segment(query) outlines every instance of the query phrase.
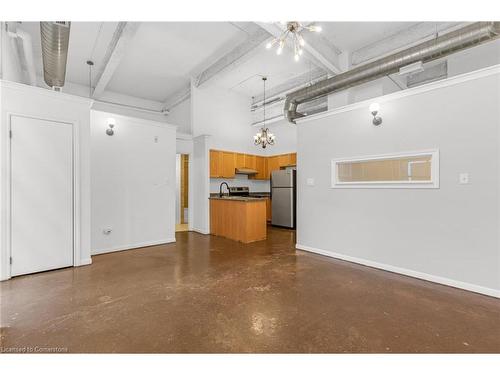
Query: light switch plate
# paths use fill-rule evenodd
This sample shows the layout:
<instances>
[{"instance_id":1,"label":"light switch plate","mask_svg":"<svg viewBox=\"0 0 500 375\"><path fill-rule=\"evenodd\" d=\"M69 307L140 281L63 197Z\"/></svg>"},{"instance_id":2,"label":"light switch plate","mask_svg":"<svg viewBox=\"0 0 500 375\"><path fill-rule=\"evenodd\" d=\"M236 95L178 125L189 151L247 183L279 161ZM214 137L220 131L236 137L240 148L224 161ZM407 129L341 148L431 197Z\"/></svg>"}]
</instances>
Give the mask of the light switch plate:
<instances>
[{"instance_id":1,"label":"light switch plate","mask_svg":"<svg viewBox=\"0 0 500 375\"><path fill-rule=\"evenodd\" d=\"M460 173L459 176L459 183L462 184L468 184L469 182L469 174L467 173Z\"/></svg>"},{"instance_id":2,"label":"light switch plate","mask_svg":"<svg viewBox=\"0 0 500 375\"><path fill-rule=\"evenodd\" d=\"M307 186L314 186L315 184L314 178L307 178L306 182Z\"/></svg>"}]
</instances>

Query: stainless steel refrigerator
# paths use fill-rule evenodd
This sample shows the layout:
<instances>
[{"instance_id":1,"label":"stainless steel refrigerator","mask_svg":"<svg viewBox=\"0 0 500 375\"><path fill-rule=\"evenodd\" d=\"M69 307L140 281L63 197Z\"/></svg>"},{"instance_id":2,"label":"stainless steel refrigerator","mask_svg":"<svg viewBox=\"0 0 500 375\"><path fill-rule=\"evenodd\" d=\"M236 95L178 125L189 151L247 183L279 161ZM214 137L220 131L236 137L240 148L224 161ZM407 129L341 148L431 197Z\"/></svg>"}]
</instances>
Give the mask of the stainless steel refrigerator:
<instances>
[{"instance_id":1,"label":"stainless steel refrigerator","mask_svg":"<svg viewBox=\"0 0 500 375\"><path fill-rule=\"evenodd\" d=\"M289 228L295 228L296 224L296 169L287 169L285 170L273 171L271 175L271 193L272 215L272 225Z\"/></svg>"}]
</instances>

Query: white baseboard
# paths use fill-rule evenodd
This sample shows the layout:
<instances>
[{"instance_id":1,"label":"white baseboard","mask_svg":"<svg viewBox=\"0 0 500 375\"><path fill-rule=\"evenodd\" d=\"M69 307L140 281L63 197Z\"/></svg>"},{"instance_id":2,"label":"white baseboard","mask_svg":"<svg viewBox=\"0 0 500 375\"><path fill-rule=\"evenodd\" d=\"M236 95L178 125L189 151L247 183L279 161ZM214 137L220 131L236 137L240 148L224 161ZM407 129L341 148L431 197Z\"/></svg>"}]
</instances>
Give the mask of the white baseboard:
<instances>
[{"instance_id":1,"label":"white baseboard","mask_svg":"<svg viewBox=\"0 0 500 375\"><path fill-rule=\"evenodd\" d=\"M376 262L329 251L308 246L300 244L296 244L297 249L306 251L330 257L355 263L408 276L424 280L457 288L493 297L500 298L500 290L494 289L447 278L428 274L421 272L381 263Z\"/></svg>"},{"instance_id":2,"label":"white baseboard","mask_svg":"<svg viewBox=\"0 0 500 375\"><path fill-rule=\"evenodd\" d=\"M161 240L147 242L139 243L128 245L109 248L100 249L96 249L92 250L92 255L96 255L113 252L120 251L128 250L145 247L159 245L176 242L175 236L174 238L170 238Z\"/></svg>"},{"instance_id":3,"label":"white baseboard","mask_svg":"<svg viewBox=\"0 0 500 375\"><path fill-rule=\"evenodd\" d=\"M90 256L89 258L80 260L80 262L76 265L75 265L76 267L88 265L92 264L92 260Z\"/></svg>"},{"instance_id":4,"label":"white baseboard","mask_svg":"<svg viewBox=\"0 0 500 375\"><path fill-rule=\"evenodd\" d=\"M191 230L198 233L206 235L210 234L209 230L203 229L194 228L194 226Z\"/></svg>"}]
</instances>

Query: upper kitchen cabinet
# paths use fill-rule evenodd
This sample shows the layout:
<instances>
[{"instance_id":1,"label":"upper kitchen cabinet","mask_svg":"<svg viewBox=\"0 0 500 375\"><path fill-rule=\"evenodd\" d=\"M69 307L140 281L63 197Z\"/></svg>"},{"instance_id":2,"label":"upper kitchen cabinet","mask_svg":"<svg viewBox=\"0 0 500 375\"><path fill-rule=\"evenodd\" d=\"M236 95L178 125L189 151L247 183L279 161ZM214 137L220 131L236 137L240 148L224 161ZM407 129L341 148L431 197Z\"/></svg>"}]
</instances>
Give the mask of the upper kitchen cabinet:
<instances>
[{"instance_id":1,"label":"upper kitchen cabinet","mask_svg":"<svg viewBox=\"0 0 500 375\"><path fill-rule=\"evenodd\" d=\"M256 170L257 174L248 176L250 179L265 180L269 179L272 171L281 169L290 166L296 165L296 153L283 154L267 157L241 153L237 153L226 151L210 150L210 178L235 178L235 168L243 168Z\"/></svg>"},{"instance_id":2,"label":"upper kitchen cabinet","mask_svg":"<svg viewBox=\"0 0 500 375\"><path fill-rule=\"evenodd\" d=\"M210 150L210 178L234 178L235 174L236 157L234 153L230 152L215 150Z\"/></svg>"},{"instance_id":3,"label":"upper kitchen cabinet","mask_svg":"<svg viewBox=\"0 0 500 375\"><path fill-rule=\"evenodd\" d=\"M272 171L279 170L280 168L280 156L278 155L274 156L272 156L267 158L267 164L268 162L266 174L268 180L270 178Z\"/></svg>"},{"instance_id":4,"label":"upper kitchen cabinet","mask_svg":"<svg viewBox=\"0 0 500 375\"><path fill-rule=\"evenodd\" d=\"M245 159L246 155L242 153L234 153L235 161L235 168L245 168Z\"/></svg>"},{"instance_id":5,"label":"upper kitchen cabinet","mask_svg":"<svg viewBox=\"0 0 500 375\"><path fill-rule=\"evenodd\" d=\"M280 168L282 168L290 166L295 166L296 164L296 153L287 153L289 154L285 154L279 155L279 164Z\"/></svg>"},{"instance_id":6,"label":"upper kitchen cabinet","mask_svg":"<svg viewBox=\"0 0 500 375\"><path fill-rule=\"evenodd\" d=\"M225 178L234 178L235 176L236 160L235 153L231 152L227 152L223 151L222 154L223 165L222 172L222 177Z\"/></svg>"},{"instance_id":7,"label":"upper kitchen cabinet","mask_svg":"<svg viewBox=\"0 0 500 375\"><path fill-rule=\"evenodd\" d=\"M254 168L258 173L250 178L260 180L264 180L268 179L267 172L267 158L265 157L259 156L255 156L255 168Z\"/></svg>"},{"instance_id":8,"label":"upper kitchen cabinet","mask_svg":"<svg viewBox=\"0 0 500 375\"><path fill-rule=\"evenodd\" d=\"M247 168L252 169L256 169L256 155L245 154L244 157L244 167Z\"/></svg>"},{"instance_id":9,"label":"upper kitchen cabinet","mask_svg":"<svg viewBox=\"0 0 500 375\"><path fill-rule=\"evenodd\" d=\"M223 171L223 157L222 159L223 153L220 151L214 150L210 150L210 177L213 178L218 178L222 177Z\"/></svg>"}]
</instances>

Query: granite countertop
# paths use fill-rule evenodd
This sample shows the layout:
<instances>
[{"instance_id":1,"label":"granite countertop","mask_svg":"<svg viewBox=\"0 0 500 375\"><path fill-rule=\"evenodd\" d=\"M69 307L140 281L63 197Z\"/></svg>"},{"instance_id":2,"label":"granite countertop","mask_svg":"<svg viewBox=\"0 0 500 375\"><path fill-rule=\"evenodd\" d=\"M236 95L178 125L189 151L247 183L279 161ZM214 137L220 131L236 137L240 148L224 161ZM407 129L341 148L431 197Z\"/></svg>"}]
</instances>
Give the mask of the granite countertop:
<instances>
[{"instance_id":1,"label":"granite countertop","mask_svg":"<svg viewBox=\"0 0 500 375\"><path fill-rule=\"evenodd\" d=\"M216 196L210 196L209 199L221 200L236 201L245 201L243 202L260 201L268 199L265 197L261 197L243 196L231 196L225 195L221 197L218 195L214 195Z\"/></svg>"}]
</instances>

